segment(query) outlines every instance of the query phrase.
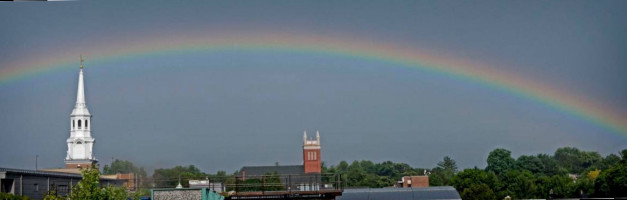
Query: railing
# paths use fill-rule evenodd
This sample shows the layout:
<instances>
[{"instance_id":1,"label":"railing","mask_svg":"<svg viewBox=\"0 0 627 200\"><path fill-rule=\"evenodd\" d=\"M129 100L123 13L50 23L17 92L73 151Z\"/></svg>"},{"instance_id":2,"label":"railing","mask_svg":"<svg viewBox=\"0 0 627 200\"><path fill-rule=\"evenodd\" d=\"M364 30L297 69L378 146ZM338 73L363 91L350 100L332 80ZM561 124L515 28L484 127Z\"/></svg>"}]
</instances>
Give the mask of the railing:
<instances>
[{"instance_id":1,"label":"railing","mask_svg":"<svg viewBox=\"0 0 627 200\"><path fill-rule=\"evenodd\" d=\"M287 193L297 192L297 193L317 191L335 191L342 190L343 186L341 174L321 174L285 175L275 174L271 175L252 176L250 175L244 176L235 176L235 183L225 184L226 191L233 191L235 194L245 192L277 193L278 192Z\"/></svg>"}]
</instances>

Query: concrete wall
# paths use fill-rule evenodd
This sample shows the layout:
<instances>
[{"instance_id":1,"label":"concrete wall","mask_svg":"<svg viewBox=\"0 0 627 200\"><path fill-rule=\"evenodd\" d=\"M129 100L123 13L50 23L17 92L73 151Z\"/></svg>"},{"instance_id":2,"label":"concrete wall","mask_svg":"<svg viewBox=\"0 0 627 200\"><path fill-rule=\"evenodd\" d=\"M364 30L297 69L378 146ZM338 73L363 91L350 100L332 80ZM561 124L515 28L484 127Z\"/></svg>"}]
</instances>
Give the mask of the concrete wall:
<instances>
[{"instance_id":1,"label":"concrete wall","mask_svg":"<svg viewBox=\"0 0 627 200\"><path fill-rule=\"evenodd\" d=\"M202 198L202 190L198 189L199 190L172 190L154 191L153 194L153 199L156 200L201 200Z\"/></svg>"},{"instance_id":2,"label":"concrete wall","mask_svg":"<svg viewBox=\"0 0 627 200\"><path fill-rule=\"evenodd\" d=\"M168 189L153 189L151 192L151 199L156 200L224 200L225 198L219 194L209 190L206 188L184 188L180 189L174 188L170 188Z\"/></svg>"}]
</instances>

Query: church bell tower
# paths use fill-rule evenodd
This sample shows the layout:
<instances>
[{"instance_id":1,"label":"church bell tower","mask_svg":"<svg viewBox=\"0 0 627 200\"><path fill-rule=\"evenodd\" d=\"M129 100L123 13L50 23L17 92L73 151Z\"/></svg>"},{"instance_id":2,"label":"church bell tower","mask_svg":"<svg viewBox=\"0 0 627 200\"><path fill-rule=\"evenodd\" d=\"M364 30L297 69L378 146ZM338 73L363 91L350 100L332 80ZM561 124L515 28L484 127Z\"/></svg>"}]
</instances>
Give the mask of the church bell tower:
<instances>
[{"instance_id":1,"label":"church bell tower","mask_svg":"<svg viewBox=\"0 0 627 200\"><path fill-rule=\"evenodd\" d=\"M307 137L307 134L305 130L303 137L303 159L304 171L307 175L307 173L321 173L321 163L320 136L318 131L316 131L316 135L315 139L311 140Z\"/></svg>"},{"instance_id":2,"label":"church bell tower","mask_svg":"<svg viewBox=\"0 0 627 200\"><path fill-rule=\"evenodd\" d=\"M97 163L92 151L95 140L91 135L91 116L86 105L83 78L83 60L81 55L81 62L79 70L79 75L77 97L75 106L70 116L70 137L66 140L68 147L67 155L65 159L66 168L84 168L91 167L91 165Z\"/></svg>"}]
</instances>

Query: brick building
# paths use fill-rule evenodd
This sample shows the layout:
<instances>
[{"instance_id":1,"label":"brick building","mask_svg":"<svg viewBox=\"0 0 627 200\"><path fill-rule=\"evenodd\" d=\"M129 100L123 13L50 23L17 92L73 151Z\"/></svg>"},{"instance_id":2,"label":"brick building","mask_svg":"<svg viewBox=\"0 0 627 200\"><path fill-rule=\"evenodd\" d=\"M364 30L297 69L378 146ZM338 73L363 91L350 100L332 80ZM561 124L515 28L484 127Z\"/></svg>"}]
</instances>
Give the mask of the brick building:
<instances>
[{"instance_id":1,"label":"brick building","mask_svg":"<svg viewBox=\"0 0 627 200\"><path fill-rule=\"evenodd\" d=\"M307 190L318 189L319 185L311 185L311 183L316 183L320 182L321 166L321 155L320 136L318 130L316 133L316 137L312 139L308 138L305 130L303 137L303 153L302 151L303 158L302 165L289 165L281 166L277 165L269 166L245 166L240 169L238 175L240 179L244 180L252 178L258 178L268 174L278 173L282 177L289 177L292 185L291 189L298 190Z\"/></svg>"},{"instance_id":2,"label":"brick building","mask_svg":"<svg viewBox=\"0 0 627 200\"><path fill-rule=\"evenodd\" d=\"M402 188L412 188L429 187L429 177L425 175L421 176L406 176L402 177L401 181L398 182L395 186L395 187Z\"/></svg>"}]
</instances>

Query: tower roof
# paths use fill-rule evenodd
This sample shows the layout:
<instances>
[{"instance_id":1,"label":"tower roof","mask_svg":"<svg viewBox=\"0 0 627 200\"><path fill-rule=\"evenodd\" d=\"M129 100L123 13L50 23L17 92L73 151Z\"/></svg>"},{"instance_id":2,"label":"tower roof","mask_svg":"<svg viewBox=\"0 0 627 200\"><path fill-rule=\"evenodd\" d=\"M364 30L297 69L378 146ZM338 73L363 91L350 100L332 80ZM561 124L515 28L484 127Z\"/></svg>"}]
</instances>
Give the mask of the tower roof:
<instances>
[{"instance_id":1,"label":"tower roof","mask_svg":"<svg viewBox=\"0 0 627 200\"><path fill-rule=\"evenodd\" d=\"M76 103L71 115L90 115L90 114L86 106L85 97L83 76L83 72L82 57L81 59L81 63L79 71L79 77L77 93Z\"/></svg>"},{"instance_id":2,"label":"tower roof","mask_svg":"<svg viewBox=\"0 0 627 200\"><path fill-rule=\"evenodd\" d=\"M303 135L303 145L306 146L320 146L320 138L319 131L316 131L316 136L315 138L310 140L307 136L306 131L305 131Z\"/></svg>"}]
</instances>

